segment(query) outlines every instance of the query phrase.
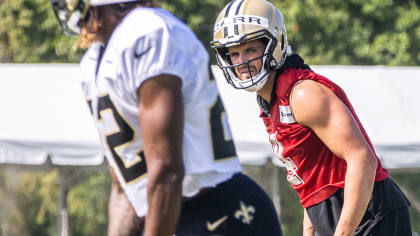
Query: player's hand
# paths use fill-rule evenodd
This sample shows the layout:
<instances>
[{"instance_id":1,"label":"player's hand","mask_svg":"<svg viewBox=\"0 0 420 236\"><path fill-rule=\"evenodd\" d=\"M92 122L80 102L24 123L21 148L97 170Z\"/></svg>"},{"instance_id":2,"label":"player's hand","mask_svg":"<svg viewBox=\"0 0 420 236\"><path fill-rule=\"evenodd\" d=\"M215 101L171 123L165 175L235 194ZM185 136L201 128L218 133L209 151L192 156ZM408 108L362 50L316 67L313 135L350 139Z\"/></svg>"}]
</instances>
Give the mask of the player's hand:
<instances>
[{"instance_id":1,"label":"player's hand","mask_svg":"<svg viewBox=\"0 0 420 236\"><path fill-rule=\"evenodd\" d=\"M344 225L338 224L336 230L334 234L334 236L354 236L355 230L357 230L353 227L346 225Z\"/></svg>"},{"instance_id":2,"label":"player's hand","mask_svg":"<svg viewBox=\"0 0 420 236\"><path fill-rule=\"evenodd\" d=\"M307 227L305 228L304 226L303 232L303 236L314 236L314 230L312 226L311 227Z\"/></svg>"}]
</instances>

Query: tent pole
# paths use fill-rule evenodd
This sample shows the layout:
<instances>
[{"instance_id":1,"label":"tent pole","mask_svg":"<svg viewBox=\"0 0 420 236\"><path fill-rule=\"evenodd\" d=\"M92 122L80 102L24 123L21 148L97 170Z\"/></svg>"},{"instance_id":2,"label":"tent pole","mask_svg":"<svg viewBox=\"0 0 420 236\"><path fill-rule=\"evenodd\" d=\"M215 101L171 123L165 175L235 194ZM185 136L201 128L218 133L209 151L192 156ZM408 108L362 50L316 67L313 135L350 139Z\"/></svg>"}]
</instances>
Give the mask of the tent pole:
<instances>
[{"instance_id":1,"label":"tent pole","mask_svg":"<svg viewBox=\"0 0 420 236\"><path fill-rule=\"evenodd\" d=\"M58 195L59 199L58 204L59 204L58 208L59 212L58 217L58 236L68 236L68 220L67 203L67 199L68 189L66 184L65 183L65 174L61 172L66 171L59 167L58 166L59 180L59 193Z\"/></svg>"},{"instance_id":2,"label":"tent pole","mask_svg":"<svg viewBox=\"0 0 420 236\"><path fill-rule=\"evenodd\" d=\"M271 162L270 162L272 166L273 170L272 179L272 193L274 205L278 213L279 219L281 218L281 189L279 181L280 177L280 167L278 167Z\"/></svg>"}]
</instances>

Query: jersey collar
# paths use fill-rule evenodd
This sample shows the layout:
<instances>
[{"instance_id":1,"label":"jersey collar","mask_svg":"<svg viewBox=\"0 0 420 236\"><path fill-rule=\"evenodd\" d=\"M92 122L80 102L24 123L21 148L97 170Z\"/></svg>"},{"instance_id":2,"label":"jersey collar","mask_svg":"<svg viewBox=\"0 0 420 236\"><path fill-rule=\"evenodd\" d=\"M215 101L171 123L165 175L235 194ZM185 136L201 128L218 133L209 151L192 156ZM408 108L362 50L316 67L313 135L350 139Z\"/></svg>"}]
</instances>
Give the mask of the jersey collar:
<instances>
[{"instance_id":1,"label":"jersey collar","mask_svg":"<svg viewBox=\"0 0 420 236\"><path fill-rule=\"evenodd\" d=\"M277 70L275 77L275 79L271 93L271 97L270 102L268 102L261 97L262 96L257 95L257 103L258 103L260 107L262 112L261 115L263 117L270 117L270 110L276 99L277 83L278 78L286 69L293 68L298 68L310 70L311 69L308 65L304 64L304 60L297 54L294 54L287 57L286 58L284 63L281 67L281 68Z\"/></svg>"}]
</instances>

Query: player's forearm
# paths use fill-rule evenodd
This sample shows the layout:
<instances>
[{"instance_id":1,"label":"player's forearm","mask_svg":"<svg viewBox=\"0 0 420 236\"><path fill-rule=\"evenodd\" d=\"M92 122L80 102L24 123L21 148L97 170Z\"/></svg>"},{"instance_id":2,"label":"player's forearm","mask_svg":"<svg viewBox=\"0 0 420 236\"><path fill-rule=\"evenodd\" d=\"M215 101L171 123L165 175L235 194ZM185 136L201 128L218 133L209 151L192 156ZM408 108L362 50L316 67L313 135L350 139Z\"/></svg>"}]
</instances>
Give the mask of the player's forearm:
<instances>
[{"instance_id":1,"label":"player's forearm","mask_svg":"<svg viewBox=\"0 0 420 236\"><path fill-rule=\"evenodd\" d=\"M308 214L307 213L305 208L304 210L303 227L303 236L313 236L314 234L314 229L312 223L309 218Z\"/></svg>"},{"instance_id":2,"label":"player's forearm","mask_svg":"<svg viewBox=\"0 0 420 236\"><path fill-rule=\"evenodd\" d=\"M147 193L149 209L146 217L145 236L172 236L175 232L181 208L182 182L184 175L184 169L182 161L182 154L179 141L171 138L171 132L166 132L166 136L161 136L152 144L146 145L145 151L148 167L148 180ZM182 141L182 138L177 139Z\"/></svg>"},{"instance_id":3,"label":"player's forearm","mask_svg":"<svg viewBox=\"0 0 420 236\"><path fill-rule=\"evenodd\" d=\"M170 236L174 234L176 229L176 225L177 225L181 207L182 183L183 173L177 172L170 174L165 174L165 176L159 178L155 181L149 181L148 188L148 194L149 210L146 219L146 227L145 236Z\"/></svg>"},{"instance_id":4,"label":"player's forearm","mask_svg":"<svg viewBox=\"0 0 420 236\"><path fill-rule=\"evenodd\" d=\"M175 231L179 216L181 205L182 183L184 172L182 153L183 139L184 110L183 106L182 85L180 78L170 75L160 75L144 82L139 89L139 118L144 146L144 150L147 166L147 175L148 179L147 192L149 209L146 217L145 236L171 236Z\"/></svg>"},{"instance_id":5,"label":"player's forearm","mask_svg":"<svg viewBox=\"0 0 420 236\"><path fill-rule=\"evenodd\" d=\"M145 153L148 166L148 178L147 193L149 209L146 217L145 236L172 236L175 232L181 208L182 184L184 173L184 168L182 160L182 147L181 149L182 132L158 132L158 129L154 129L157 137L153 142L145 142Z\"/></svg>"},{"instance_id":6,"label":"player's forearm","mask_svg":"<svg viewBox=\"0 0 420 236\"><path fill-rule=\"evenodd\" d=\"M353 158L352 161L347 161L346 179L344 191L344 201L342 211L336 229L334 236L353 236L356 229L365 213L372 194L377 165L376 158L361 155L359 158Z\"/></svg>"}]
</instances>

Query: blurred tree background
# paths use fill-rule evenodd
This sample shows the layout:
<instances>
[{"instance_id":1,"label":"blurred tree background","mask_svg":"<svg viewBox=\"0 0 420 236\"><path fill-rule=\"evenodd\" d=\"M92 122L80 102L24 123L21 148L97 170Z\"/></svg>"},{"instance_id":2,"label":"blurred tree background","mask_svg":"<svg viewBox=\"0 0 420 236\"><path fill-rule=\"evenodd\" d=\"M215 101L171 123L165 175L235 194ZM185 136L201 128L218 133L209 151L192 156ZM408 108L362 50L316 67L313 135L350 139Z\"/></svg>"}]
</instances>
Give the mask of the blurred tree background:
<instances>
[{"instance_id":1,"label":"blurred tree background","mask_svg":"<svg viewBox=\"0 0 420 236\"><path fill-rule=\"evenodd\" d=\"M294 51L300 54L309 65L376 65L399 66L420 66L420 2L415 0L273 0L271 2L280 8L285 18L289 41ZM74 51L72 47L78 36L67 37L63 35L48 0L0 0L0 63L77 63L84 51L80 50ZM57 170L36 172L20 171L2 168L0 175L0 235L57 235L57 195L58 183ZM106 235L107 205L110 181L107 171L98 171L90 173L86 180L71 189L68 196L71 235ZM280 190L280 199L275 198L281 208L281 219L284 235L301 235L302 209L298 203L297 196L285 180L285 170L276 170L270 163L262 167L245 167L245 171L258 181L271 195L273 188ZM218 13L229 0L161 0L162 7L168 9L190 26L209 51L214 63L214 58L209 46L213 25ZM419 173L391 172L391 176L404 188L413 191L418 198L420 194L418 185ZM420 232L420 215L411 206L412 221L415 231ZM275 184L268 181L273 174L280 176Z\"/></svg>"},{"instance_id":2,"label":"blurred tree background","mask_svg":"<svg viewBox=\"0 0 420 236\"><path fill-rule=\"evenodd\" d=\"M334 0L271 0L275 5L281 9L284 15L287 29L289 42L295 51L302 55L309 64L376 65L405 66L415 66L420 64L420 2L416 0L350 0L346 1ZM77 62L83 51L73 51L71 47L78 37L65 37L60 30L49 2L45 0L0 0L0 62L28 63ZM162 7L169 10L189 25L210 52L209 43L212 38L212 28L218 13L229 0L161 0Z\"/></svg>"}]
</instances>

